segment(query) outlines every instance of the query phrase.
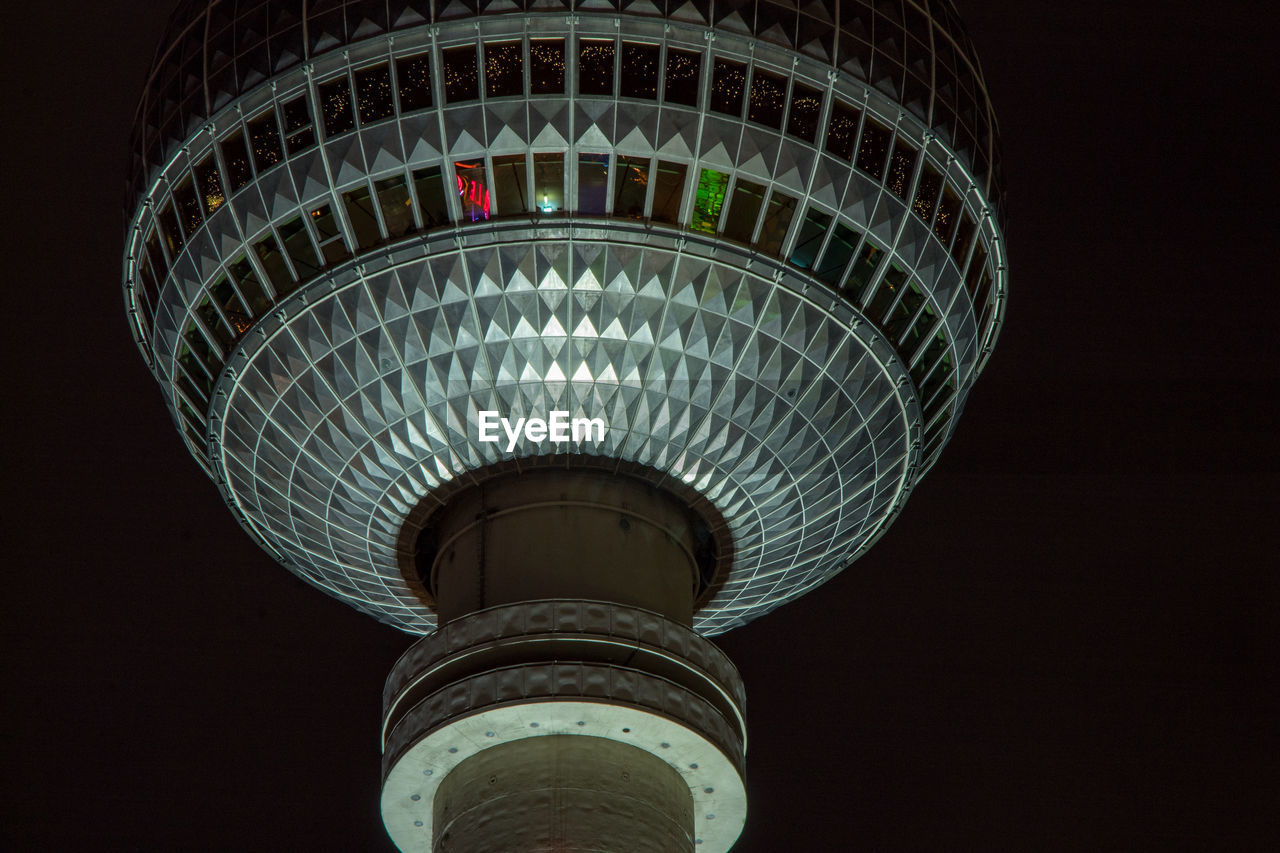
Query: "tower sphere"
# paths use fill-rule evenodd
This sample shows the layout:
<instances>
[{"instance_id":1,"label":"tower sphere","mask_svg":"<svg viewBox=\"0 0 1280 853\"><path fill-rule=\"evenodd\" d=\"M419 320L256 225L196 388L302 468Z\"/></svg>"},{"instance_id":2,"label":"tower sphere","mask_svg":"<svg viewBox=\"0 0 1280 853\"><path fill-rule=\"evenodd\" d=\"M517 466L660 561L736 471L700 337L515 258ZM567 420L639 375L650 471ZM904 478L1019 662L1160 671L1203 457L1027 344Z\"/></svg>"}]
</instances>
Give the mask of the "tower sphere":
<instances>
[{"instance_id":1,"label":"tower sphere","mask_svg":"<svg viewBox=\"0 0 1280 853\"><path fill-rule=\"evenodd\" d=\"M245 529L290 571L361 610L410 633L429 633L439 621L422 532L435 510L466 486L517 471L581 466L623 475L677 496L699 520L694 629L709 635L740 625L826 581L870 547L947 441L999 329L1007 286L996 126L976 57L950 2L935 0L732 0L395 0L291 3L214 1L181 3L159 47L138 112L129 185L124 293L135 337L189 449ZM570 431L554 442L555 417Z\"/></svg>"}]
</instances>

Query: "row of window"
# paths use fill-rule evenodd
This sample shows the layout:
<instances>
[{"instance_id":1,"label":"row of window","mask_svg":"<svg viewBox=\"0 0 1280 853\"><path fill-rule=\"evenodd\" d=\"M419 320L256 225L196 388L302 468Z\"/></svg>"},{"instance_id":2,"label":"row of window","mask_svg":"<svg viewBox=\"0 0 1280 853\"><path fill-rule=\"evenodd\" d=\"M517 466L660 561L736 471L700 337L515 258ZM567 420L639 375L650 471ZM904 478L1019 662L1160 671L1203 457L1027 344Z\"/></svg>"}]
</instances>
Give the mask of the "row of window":
<instances>
[{"instance_id":1,"label":"row of window","mask_svg":"<svg viewBox=\"0 0 1280 853\"><path fill-rule=\"evenodd\" d=\"M220 162L212 151L173 189L171 202L161 207L138 264L143 322L148 331L168 263L206 218L258 175L318 142L307 93L253 117L219 141ZM231 265L235 284L221 279L197 310L204 330L191 323L186 330L181 387L202 409L221 364L210 339L224 352L268 306L322 269L349 256L340 222L327 205L311 212L309 228L299 216L256 243L255 254L270 287L265 289L252 265L243 258ZM963 267L976 226L960 197L926 158L911 193L919 151L909 142L851 105L835 100L828 125L825 150L848 161L903 199L946 245ZM666 101L697 106L702 54L669 47L659 63L661 47L585 39L578 41L578 88L581 93L657 98L662 64L661 94ZM462 222L514 214L553 214L564 209L565 158L559 153L457 162L454 176ZM325 137L433 105L431 54L418 54L363 68L316 85ZM577 211L676 222L686 178L685 165L630 157L616 157L614 182L610 189L608 154L581 154L577 166ZM479 97L478 51L484 49L484 88L487 98L524 93L525 47L528 51L529 94L564 93L564 40L533 40L445 49L443 82L446 102ZM751 245L771 256L781 252L798 200L759 184L738 179L726 208L729 174L703 169L698 177L689 227ZM787 93L787 78L756 68L747 87L747 65L719 57L714 61L708 108L741 118L745 102L747 120L776 127L812 143L822 109L822 93L795 82ZM392 178L342 196L352 237L359 249L455 219L444 196L439 168L414 171L418 216L403 178ZM854 258L860 235L813 207L804 219L789 260L857 300L878 266L882 250L867 241ZM885 311L915 310L907 339L891 334L903 353L911 354L934 321L932 311L902 295ZM993 309L987 305L992 278L980 240L964 281L975 305L986 307L981 329ZM923 358L912 373L940 365L952 370L949 360ZM193 423L203 422L187 406L183 414ZM869 312L884 322L874 298Z\"/></svg>"},{"instance_id":2,"label":"row of window","mask_svg":"<svg viewBox=\"0 0 1280 853\"><path fill-rule=\"evenodd\" d=\"M252 253L232 260L197 304L178 342L176 384L181 392L180 411L197 448L212 388L233 345L272 305L325 268L351 257L352 249L364 251L417 230L443 226L457 215L450 210L439 166L375 181L342 194L342 208L350 231L345 231L331 204L324 204L274 227L253 244ZM896 264L891 264L864 308L909 363L927 415L931 415L955 390L954 365L942 323L920 287ZM463 219L480 220L501 214L552 215L564 211L566 161L562 154L535 154L456 162L451 182ZM688 168L683 164L601 154L580 154L577 165L577 210L674 223L679 214ZM696 182L690 222L691 229L721 235L777 257L797 209L797 198L746 180L737 180L726 207L729 174L703 169ZM841 222L831 227L832 216L811 207L803 220L788 261L813 273L861 305L886 252ZM165 254L154 230L147 238L138 271L148 291L155 292L157 268L164 270ZM989 286L984 254L975 257Z\"/></svg>"},{"instance_id":3,"label":"row of window","mask_svg":"<svg viewBox=\"0 0 1280 853\"><path fill-rule=\"evenodd\" d=\"M276 109L270 107L219 141L221 164L211 151L173 190L173 203L158 214L171 255L232 194L287 158L315 146L317 137L307 93L300 93ZM962 265L976 226L961 197L926 158L912 192L919 151L912 143L853 106L836 99L829 118L824 149L849 162L903 199L950 249L957 263ZM431 55L423 53L365 67L317 84L316 91L325 137L333 137L363 126L433 105ZM531 40L452 47L442 52L445 101L474 99L479 96L481 66L488 97L525 94L525 53L528 49L529 94L565 92L565 40ZM708 108L741 118L745 102L747 120L780 129L785 113L787 133L813 143L822 111L822 93L799 82L790 83L785 77L755 67L748 87L747 65L718 57L714 61ZM580 93L657 98L660 46L623 42L619 52L614 41L578 40ZM663 61L662 94L665 101L692 106L697 105L702 54L668 47ZM477 62L483 47L484 65Z\"/></svg>"}]
</instances>

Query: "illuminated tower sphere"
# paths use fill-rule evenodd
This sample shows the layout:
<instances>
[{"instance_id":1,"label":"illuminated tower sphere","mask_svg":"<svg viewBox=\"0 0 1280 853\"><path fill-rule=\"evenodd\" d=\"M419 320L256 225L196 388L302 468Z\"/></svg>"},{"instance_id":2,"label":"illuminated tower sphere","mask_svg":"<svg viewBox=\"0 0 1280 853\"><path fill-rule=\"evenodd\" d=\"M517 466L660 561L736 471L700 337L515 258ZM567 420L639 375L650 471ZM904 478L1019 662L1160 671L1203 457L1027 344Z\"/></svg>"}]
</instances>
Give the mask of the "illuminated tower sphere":
<instances>
[{"instance_id":1,"label":"illuminated tower sphere","mask_svg":"<svg viewBox=\"0 0 1280 853\"><path fill-rule=\"evenodd\" d=\"M972 46L946 0L399 0L307 2L183 2L159 47L138 113L130 180L124 290L133 331L186 443L243 527L275 558L307 582L420 639L393 669L385 693L383 821L403 850L729 850L745 821L743 688L731 663L705 639L755 618L831 579L879 538L948 439L999 330L1007 286L996 125Z\"/></svg>"}]
</instances>

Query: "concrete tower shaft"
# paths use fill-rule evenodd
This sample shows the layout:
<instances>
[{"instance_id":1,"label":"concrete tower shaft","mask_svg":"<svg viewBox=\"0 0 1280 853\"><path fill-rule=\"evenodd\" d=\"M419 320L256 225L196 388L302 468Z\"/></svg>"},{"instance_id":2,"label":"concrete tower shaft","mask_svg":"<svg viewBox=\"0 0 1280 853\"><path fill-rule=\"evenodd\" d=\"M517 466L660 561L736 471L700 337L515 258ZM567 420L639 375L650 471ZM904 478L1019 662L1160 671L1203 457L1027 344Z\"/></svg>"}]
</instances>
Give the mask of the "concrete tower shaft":
<instances>
[{"instance_id":1,"label":"concrete tower shaft","mask_svg":"<svg viewBox=\"0 0 1280 853\"><path fill-rule=\"evenodd\" d=\"M414 560L441 621L441 630L417 643L392 671L384 696L384 823L401 850L728 850L745 822L743 687L728 658L688 628L704 578L714 577L717 557L707 522L682 500L639 479L571 466L495 476L458 493L423 521Z\"/></svg>"}]
</instances>

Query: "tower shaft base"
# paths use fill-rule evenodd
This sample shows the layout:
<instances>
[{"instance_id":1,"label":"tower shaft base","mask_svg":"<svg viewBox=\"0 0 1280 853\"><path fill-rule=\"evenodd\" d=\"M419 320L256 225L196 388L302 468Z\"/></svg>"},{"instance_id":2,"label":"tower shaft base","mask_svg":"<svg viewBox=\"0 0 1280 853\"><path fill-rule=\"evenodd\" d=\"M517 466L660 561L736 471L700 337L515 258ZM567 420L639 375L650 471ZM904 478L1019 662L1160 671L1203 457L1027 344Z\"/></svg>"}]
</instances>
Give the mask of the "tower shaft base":
<instances>
[{"instance_id":1,"label":"tower shaft base","mask_svg":"<svg viewBox=\"0 0 1280 853\"><path fill-rule=\"evenodd\" d=\"M469 758L449 773L435 796L433 853L485 853L498 850L513 853L671 853L694 850L693 800L687 782L665 762L636 747L601 738L559 735L527 738L495 746Z\"/></svg>"}]
</instances>

